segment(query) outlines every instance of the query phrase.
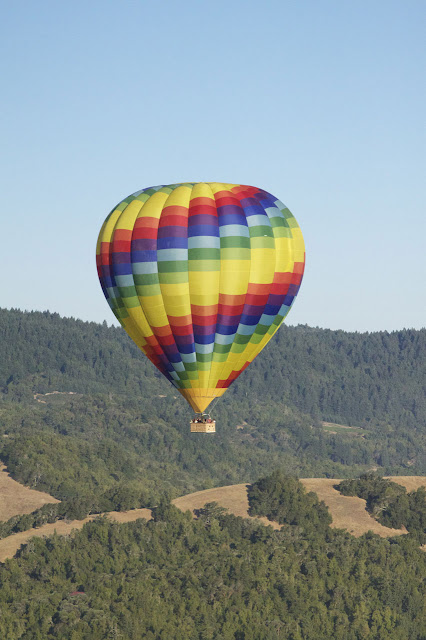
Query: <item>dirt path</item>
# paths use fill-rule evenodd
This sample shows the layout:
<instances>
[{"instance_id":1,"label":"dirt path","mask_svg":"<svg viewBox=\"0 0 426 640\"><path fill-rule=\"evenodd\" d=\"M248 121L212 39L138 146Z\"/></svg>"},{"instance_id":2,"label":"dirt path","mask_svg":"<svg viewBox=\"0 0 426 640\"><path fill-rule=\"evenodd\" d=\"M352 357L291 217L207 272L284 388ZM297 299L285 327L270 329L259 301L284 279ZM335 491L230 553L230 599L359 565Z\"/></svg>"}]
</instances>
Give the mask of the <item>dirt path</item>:
<instances>
[{"instance_id":1,"label":"dirt path","mask_svg":"<svg viewBox=\"0 0 426 640\"><path fill-rule=\"evenodd\" d=\"M31 489L13 480L5 470L4 465L0 464L0 521L5 521L14 516L30 513L45 504L50 503L56 503L59 501L46 493Z\"/></svg>"}]
</instances>

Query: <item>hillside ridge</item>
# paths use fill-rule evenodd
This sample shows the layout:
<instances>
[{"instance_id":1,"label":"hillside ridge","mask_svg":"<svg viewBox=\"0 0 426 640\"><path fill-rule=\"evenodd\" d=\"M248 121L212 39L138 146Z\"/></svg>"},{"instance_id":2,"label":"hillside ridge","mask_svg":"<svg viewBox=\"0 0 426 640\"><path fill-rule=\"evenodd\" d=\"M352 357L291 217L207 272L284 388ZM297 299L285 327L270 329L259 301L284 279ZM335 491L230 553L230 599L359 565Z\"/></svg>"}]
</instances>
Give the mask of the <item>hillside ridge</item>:
<instances>
[{"instance_id":1,"label":"hillside ridge","mask_svg":"<svg viewBox=\"0 0 426 640\"><path fill-rule=\"evenodd\" d=\"M320 500L323 500L329 509L333 519L331 526L340 529L345 529L357 538L370 531L384 538L408 533L405 529L392 529L379 524L365 509L365 501L358 497L343 496L333 487L341 480L325 478L301 478L300 481L308 491L314 491ZM152 510L145 508L119 512L115 511L102 514L95 514L80 520L67 521L61 520L54 523L46 524L39 528L17 533L0 540L0 563L13 556L21 546L28 543L31 538L48 536L53 534L68 535L101 515L106 516L118 523L132 522L140 518L151 519ZM247 495L247 484L238 484L204 490L176 498L171 502L183 512L188 510L193 512L202 508L209 502L216 502L234 515L260 522L277 530L281 528L279 524L264 517L253 517L248 514L249 505ZM388 478L410 490L426 485L426 477L407 476Z\"/></svg>"}]
</instances>

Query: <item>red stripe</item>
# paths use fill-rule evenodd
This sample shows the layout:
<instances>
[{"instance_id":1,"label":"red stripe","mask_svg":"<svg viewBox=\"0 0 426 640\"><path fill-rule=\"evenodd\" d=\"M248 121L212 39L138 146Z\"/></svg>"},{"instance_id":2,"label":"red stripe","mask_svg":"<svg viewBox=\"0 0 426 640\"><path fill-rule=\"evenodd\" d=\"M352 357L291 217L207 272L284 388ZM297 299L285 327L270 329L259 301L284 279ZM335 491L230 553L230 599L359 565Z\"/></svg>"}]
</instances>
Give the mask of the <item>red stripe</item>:
<instances>
[{"instance_id":1,"label":"red stripe","mask_svg":"<svg viewBox=\"0 0 426 640\"><path fill-rule=\"evenodd\" d=\"M188 221L188 216L182 216L174 214L169 214L164 216L161 216L160 221L159 228L170 226L176 226L187 227Z\"/></svg>"},{"instance_id":2,"label":"red stripe","mask_svg":"<svg viewBox=\"0 0 426 640\"><path fill-rule=\"evenodd\" d=\"M130 252L131 248L131 241L123 241L125 240L119 241L121 240L115 241L114 239L113 246L113 253L120 252Z\"/></svg>"},{"instance_id":3,"label":"red stripe","mask_svg":"<svg viewBox=\"0 0 426 640\"><path fill-rule=\"evenodd\" d=\"M217 314L218 306L217 304L213 305L204 305L206 306L198 305L191 305L191 310L193 318L195 315L200 316L204 316L202 315L209 316L215 315Z\"/></svg>"},{"instance_id":4,"label":"red stripe","mask_svg":"<svg viewBox=\"0 0 426 640\"><path fill-rule=\"evenodd\" d=\"M114 243L116 241L130 241L132 236L132 232L131 230L123 229L116 229L114 233L113 239Z\"/></svg>"},{"instance_id":5,"label":"red stripe","mask_svg":"<svg viewBox=\"0 0 426 640\"><path fill-rule=\"evenodd\" d=\"M237 295L223 294L219 294L219 304L234 306L244 304L245 299L246 295L245 294Z\"/></svg>"},{"instance_id":6,"label":"red stripe","mask_svg":"<svg viewBox=\"0 0 426 640\"><path fill-rule=\"evenodd\" d=\"M152 326L151 328L157 338L165 336L171 335L170 325L166 325L164 326L156 327Z\"/></svg>"},{"instance_id":7,"label":"red stripe","mask_svg":"<svg viewBox=\"0 0 426 640\"><path fill-rule=\"evenodd\" d=\"M243 312L244 307L244 303L243 303L239 305L223 305L219 304L218 313L219 314L223 315L236 316L240 316Z\"/></svg>"},{"instance_id":8,"label":"red stripe","mask_svg":"<svg viewBox=\"0 0 426 640\"><path fill-rule=\"evenodd\" d=\"M287 284L283 284L277 283L279 284L272 284L270 293L274 295L283 295L287 294L289 287L289 283Z\"/></svg>"},{"instance_id":9,"label":"red stripe","mask_svg":"<svg viewBox=\"0 0 426 640\"><path fill-rule=\"evenodd\" d=\"M101 264L104 266L109 266L111 263L111 250L110 252L111 247L110 243L102 243L101 246L101 255L100 253Z\"/></svg>"},{"instance_id":10,"label":"red stripe","mask_svg":"<svg viewBox=\"0 0 426 640\"><path fill-rule=\"evenodd\" d=\"M171 323L170 327L173 335L182 336L187 335L191 335L193 330L192 324L190 324L186 326L176 325L172 325Z\"/></svg>"},{"instance_id":11,"label":"red stripe","mask_svg":"<svg viewBox=\"0 0 426 640\"><path fill-rule=\"evenodd\" d=\"M210 205L200 204L195 204L194 205L192 201L189 208L189 216L204 214L205 215L211 215L217 218L217 210L214 204Z\"/></svg>"},{"instance_id":12,"label":"red stripe","mask_svg":"<svg viewBox=\"0 0 426 640\"><path fill-rule=\"evenodd\" d=\"M169 335L165 336L158 336L157 335L159 344L163 346L170 346L175 344L174 338L172 334L170 333Z\"/></svg>"},{"instance_id":13,"label":"red stripe","mask_svg":"<svg viewBox=\"0 0 426 640\"><path fill-rule=\"evenodd\" d=\"M156 239L158 235L158 226L154 227L143 227L135 228L134 230L132 240L142 239Z\"/></svg>"},{"instance_id":14,"label":"red stripe","mask_svg":"<svg viewBox=\"0 0 426 640\"><path fill-rule=\"evenodd\" d=\"M217 314L206 316L197 315L193 314L192 316L192 320L193 324L196 324L202 326L206 326L217 323L216 322L217 316Z\"/></svg>"},{"instance_id":15,"label":"red stripe","mask_svg":"<svg viewBox=\"0 0 426 640\"><path fill-rule=\"evenodd\" d=\"M235 205L235 204L239 205L240 203L239 199L234 195L227 191L223 191L216 194L215 193L216 206Z\"/></svg>"},{"instance_id":16,"label":"red stripe","mask_svg":"<svg viewBox=\"0 0 426 640\"><path fill-rule=\"evenodd\" d=\"M134 229L141 228L145 228L149 227L153 228L157 228L159 224L159 218L149 217L139 217L141 218L137 218L136 223L135 221Z\"/></svg>"},{"instance_id":17,"label":"red stripe","mask_svg":"<svg viewBox=\"0 0 426 640\"><path fill-rule=\"evenodd\" d=\"M191 324L191 315L188 315L184 316L168 316L168 319L171 326L186 326L190 324Z\"/></svg>"},{"instance_id":18,"label":"red stripe","mask_svg":"<svg viewBox=\"0 0 426 640\"><path fill-rule=\"evenodd\" d=\"M301 282L303 277L303 274L299 273L294 273L292 277L292 279L291 283L293 284L300 285Z\"/></svg>"},{"instance_id":19,"label":"red stripe","mask_svg":"<svg viewBox=\"0 0 426 640\"><path fill-rule=\"evenodd\" d=\"M247 292L245 303L248 305L256 305L258 306L263 305L263 306L267 304L269 293L258 294L248 293Z\"/></svg>"},{"instance_id":20,"label":"red stripe","mask_svg":"<svg viewBox=\"0 0 426 640\"><path fill-rule=\"evenodd\" d=\"M213 195L210 199L210 197L200 197L192 198L190 201L189 207L196 206L201 206L205 205L207 206L216 208L215 205L215 201L213 197Z\"/></svg>"},{"instance_id":21,"label":"red stripe","mask_svg":"<svg viewBox=\"0 0 426 640\"><path fill-rule=\"evenodd\" d=\"M291 282L292 272L276 272L274 276L274 280L273 281L275 285L275 283L288 284Z\"/></svg>"},{"instance_id":22,"label":"red stripe","mask_svg":"<svg viewBox=\"0 0 426 640\"><path fill-rule=\"evenodd\" d=\"M258 295L267 295L269 292L271 285L271 283L260 284L254 283L248 283L247 295L251 294Z\"/></svg>"}]
</instances>

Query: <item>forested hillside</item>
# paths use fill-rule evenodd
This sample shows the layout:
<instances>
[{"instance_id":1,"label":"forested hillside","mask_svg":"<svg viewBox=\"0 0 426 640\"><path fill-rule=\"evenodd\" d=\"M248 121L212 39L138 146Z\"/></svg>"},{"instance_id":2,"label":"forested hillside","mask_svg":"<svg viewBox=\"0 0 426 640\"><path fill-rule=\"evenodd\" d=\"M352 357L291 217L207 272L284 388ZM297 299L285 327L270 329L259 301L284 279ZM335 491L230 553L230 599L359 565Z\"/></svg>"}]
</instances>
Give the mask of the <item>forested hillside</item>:
<instances>
[{"instance_id":1,"label":"forested hillside","mask_svg":"<svg viewBox=\"0 0 426 640\"><path fill-rule=\"evenodd\" d=\"M176 495L213 486L255 480L266 471L281 467L296 476L350 477L377 466L382 473L424 475L426 468L424 382L425 330L359 334L299 327L284 327L214 408L219 430L214 436L189 433L188 421L192 413L185 402L134 345L121 328L61 318L58 314L1 310L0 315L0 431L5 437L0 440L0 457L17 480L49 492L60 499L100 496L111 489L138 492L157 501L159 495ZM321 419L360 427L333 433L322 428ZM74 394L40 395L55 391L70 392Z\"/></svg>"},{"instance_id":2,"label":"forested hillside","mask_svg":"<svg viewBox=\"0 0 426 640\"><path fill-rule=\"evenodd\" d=\"M416 508L425 495L419 492L405 506L399 497L391 516L402 516L411 534L385 541L369 533L358 539L330 527L329 510L290 476L352 477L372 469L391 474L424 474L426 470L424 383L425 331L361 334L297 327L282 328L274 340L214 407L219 429L215 435L189 434L190 408L140 353L121 329L60 317L56 314L2 310L0 316L0 457L14 478L34 488L46 490L63 502L2 524L0 536L65 517L78 517L108 509L154 506L154 521L117 525L98 519L70 538L33 539L17 556L0 568L0 637L10 640L108 640L112 638L182 640L329 640L420 640L425 637L424 554L419 548L422 537L423 510ZM195 490L240 482L254 482L249 494L252 513L276 518L285 526L278 532L230 515L210 504L196 522L170 505L169 499ZM336 422L356 429L325 425L321 421Z\"/></svg>"},{"instance_id":3,"label":"forested hillside","mask_svg":"<svg viewBox=\"0 0 426 640\"><path fill-rule=\"evenodd\" d=\"M109 640L116 638L162 640L336 640L423 640L426 633L425 589L424 584L426 554L419 549L417 541L407 536L385 540L371 534L356 538L343 531L330 529L327 509L294 480L277 475L256 483L250 499L256 513L275 513L285 525L279 532L260 524L227 514L213 503L204 509L196 521L171 505L161 504L154 511L154 520L117 525L102 519L88 524L71 539L55 536L47 540L34 538L19 555L0 568L0 637L9 640Z\"/></svg>"},{"instance_id":4,"label":"forested hillside","mask_svg":"<svg viewBox=\"0 0 426 640\"><path fill-rule=\"evenodd\" d=\"M403 330L395 332L355 333L310 328L306 326L288 327L284 325L260 355L240 377L226 395L227 401L237 402L248 397L256 401L267 399L273 403L283 401L306 413L336 422L361 425L369 421L388 421L416 429L426 421L425 369L426 345L426 330ZM54 388L80 392L97 392L140 393L143 399L154 393L170 394L174 391L139 351L121 328L64 318L57 314L0 310L0 384L4 391L50 391Z\"/></svg>"}]
</instances>

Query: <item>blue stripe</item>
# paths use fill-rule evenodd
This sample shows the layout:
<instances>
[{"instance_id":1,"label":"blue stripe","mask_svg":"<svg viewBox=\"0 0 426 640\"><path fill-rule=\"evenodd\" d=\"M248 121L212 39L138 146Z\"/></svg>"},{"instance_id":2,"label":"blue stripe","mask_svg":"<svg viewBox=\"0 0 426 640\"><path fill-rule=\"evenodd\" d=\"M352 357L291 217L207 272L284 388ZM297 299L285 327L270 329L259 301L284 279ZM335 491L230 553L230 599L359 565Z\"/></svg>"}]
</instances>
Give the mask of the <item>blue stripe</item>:
<instances>
[{"instance_id":1,"label":"blue stripe","mask_svg":"<svg viewBox=\"0 0 426 640\"><path fill-rule=\"evenodd\" d=\"M185 363L195 363L196 361L196 357L195 353L191 351L190 353L182 353L182 350L180 349L182 360Z\"/></svg>"},{"instance_id":2,"label":"blue stripe","mask_svg":"<svg viewBox=\"0 0 426 640\"><path fill-rule=\"evenodd\" d=\"M220 237L249 237L249 232L247 224L241 225L243 224L222 224L220 227Z\"/></svg>"},{"instance_id":3,"label":"blue stripe","mask_svg":"<svg viewBox=\"0 0 426 640\"><path fill-rule=\"evenodd\" d=\"M268 315L272 315L275 316L278 312L280 308L280 305L278 305L266 304L265 308L264 309L264 313Z\"/></svg>"},{"instance_id":4,"label":"blue stripe","mask_svg":"<svg viewBox=\"0 0 426 640\"><path fill-rule=\"evenodd\" d=\"M177 345L180 353L183 354L191 354L195 352L195 347L194 343L188 344L179 344L178 336L176 336L175 339Z\"/></svg>"},{"instance_id":5,"label":"blue stripe","mask_svg":"<svg viewBox=\"0 0 426 640\"><path fill-rule=\"evenodd\" d=\"M133 275L116 275L116 280L118 287L123 287L134 286L134 282Z\"/></svg>"},{"instance_id":6,"label":"blue stripe","mask_svg":"<svg viewBox=\"0 0 426 640\"><path fill-rule=\"evenodd\" d=\"M216 328L216 332L217 334L228 335L235 334L238 328L238 323L234 325L225 325L218 323Z\"/></svg>"},{"instance_id":7,"label":"blue stripe","mask_svg":"<svg viewBox=\"0 0 426 640\"><path fill-rule=\"evenodd\" d=\"M250 325L254 325L258 324L260 316L261 315L254 315L242 314L240 321L241 324Z\"/></svg>"},{"instance_id":8,"label":"blue stripe","mask_svg":"<svg viewBox=\"0 0 426 640\"><path fill-rule=\"evenodd\" d=\"M234 334L226 335L220 334L216 334L216 338L215 341L217 344L224 345L231 344L234 340Z\"/></svg>"},{"instance_id":9,"label":"blue stripe","mask_svg":"<svg viewBox=\"0 0 426 640\"><path fill-rule=\"evenodd\" d=\"M207 354L213 352L214 342L206 344L204 343L195 342L195 346L197 354L198 353Z\"/></svg>"},{"instance_id":10,"label":"blue stripe","mask_svg":"<svg viewBox=\"0 0 426 640\"><path fill-rule=\"evenodd\" d=\"M208 344L214 343L215 333L211 333L213 334L200 335L202 334L196 335L196 339L199 344L207 345Z\"/></svg>"},{"instance_id":11,"label":"blue stripe","mask_svg":"<svg viewBox=\"0 0 426 640\"><path fill-rule=\"evenodd\" d=\"M133 264L130 263L126 264L120 264L114 265L113 269L114 273L115 276L119 275L123 275L132 274L132 265Z\"/></svg>"},{"instance_id":12,"label":"blue stripe","mask_svg":"<svg viewBox=\"0 0 426 640\"><path fill-rule=\"evenodd\" d=\"M188 245L188 239L184 237L158 237L157 240L157 249L162 250L170 248L182 248L186 249Z\"/></svg>"},{"instance_id":13,"label":"blue stripe","mask_svg":"<svg viewBox=\"0 0 426 640\"><path fill-rule=\"evenodd\" d=\"M219 230L217 226L209 225L194 225L188 228L188 238L196 236L219 236Z\"/></svg>"},{"instance_id":14,"label":"blue stripe","mask_svg":"<svg viewBox=\"0 0 426 640\"><path fill-rule=\"evenodd\" d=\"M158 273L158 267L157 262L133 262L132 269L134 274L145 274Z\"/></svg>"},{"instance_id":15,"label":"blue stripe","mask_svg":"<svg viewBox=\"0 0 426 640\"><path fill-rule=\"evenodd\" d=\"M157 251L157 257L158 261L180 261L188 259L188 253L187 249L177 248L170 248Z\"/></svg>"},{"instance_id":16,"label":"blue stripe","mask_svg":"<svg viewBox=\"0 0 426 640\"><path fill-rule=\"evenodd\" d=\"M249 227L258 226L271 226L269 219L266 213L263 215L253 215L248 218L248 223Z\"/></svg>"},{"instance_id":17,"label":"blue stripe","mask_svg":"<svg viewBox=\"0 0 426 640\"><path fill-rule=\"evenodd\" d=\"M271 326L277 314L269 315L264 313L261 317L259 321L259 324L261 324L265 326Z\"/></svg>"},{"instance_id":18,"label":"blue stripe","mask_svg":"<svg viewBox=\"0 0 426 640\"><path fill-rule=\"evenodd\" d=\"M239 325L237 333L241 335L252 335L255 329L256 325L245 325L241 324Z\"/></svg>"},{"instance_id":19,"label":"blue stripe","mask_svg":"<svg viewBox=\"0 0 426 640\"><path fill-rule=\"evenodd\" d=\"M143 251L136 251L132 252L132 261L135 262L155 262L157 259L157 251L153 250L145 250Z\"/></svg>"},{"instance_id":20,"label":"blue stripe","mask_svg":"<svg viewBox=\"0 0 426 640\"><path fill-rule=\"evenodd\" d=\"M214 236L197 236L188 238L188 249L201 248L215 248L220 249L220 241L218 237Z\"/></svg>"},{"instance_id":21,"label":"blue stripe","mask_svg":"<svg viewBox=\"0 0 426 640\"><path fill-rule=\"evenodd\" d=\"M219 220L219 224L220 226L225 225L235 224L242 225L242 220L245 220L245 216L241 213L242 214L228 214L220 215L218 216Z\"/></svg>"}]
</instances>

